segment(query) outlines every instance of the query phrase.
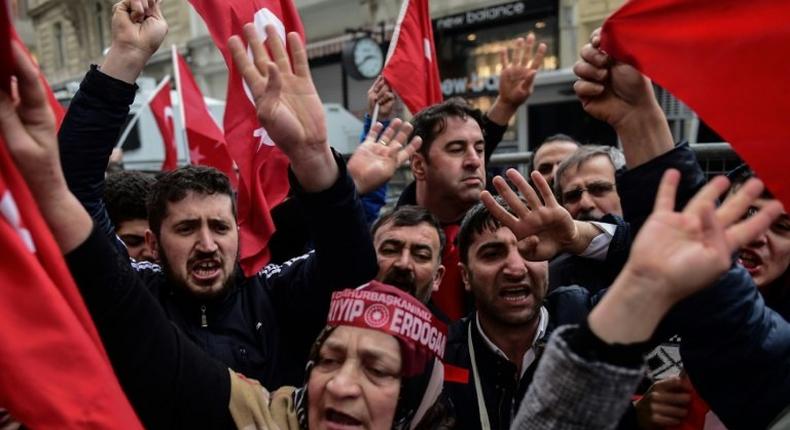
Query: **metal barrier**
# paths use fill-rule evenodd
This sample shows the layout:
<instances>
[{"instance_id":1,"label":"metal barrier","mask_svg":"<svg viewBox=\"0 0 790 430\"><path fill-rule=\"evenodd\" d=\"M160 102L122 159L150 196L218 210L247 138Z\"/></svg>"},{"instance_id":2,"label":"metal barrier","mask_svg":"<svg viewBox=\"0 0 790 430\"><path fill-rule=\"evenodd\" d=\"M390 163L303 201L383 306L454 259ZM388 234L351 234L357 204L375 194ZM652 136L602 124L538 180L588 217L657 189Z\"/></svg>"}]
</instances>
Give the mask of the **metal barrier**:
<instances>
[{"instance_id":1,"label":"metal barrier","mask_svg":"<svg viewBox=\"0 0 790 430\"><path fill-rule=\"evenodd\" d=\"M698 159L703 170L709 177L725 173L737 166L740 162L739 158L728 143L705 143L701 144L692 144L691 148L695 152ZM512 167L516 168L523 173L532 156L532 152L513 152L515 153L495 154L492 156L488 167Z\"/></svg>"},{"instance_id":2,"label":"metal barrier","mask_svg":"<svg viewBox=\"0 0 790 430\"><path fill-rule=\"evenodd\" d=\"M738 166L741 162L737 155L728 143L705 143L701 144L692 144L691 147L708 179L714 176L724 174ZM514 167L524 174L533 152L513 152L515 153L493 154L487 168L494 167L494 171L509 167ZM388 207L394 205L402 189L413 180L409 167L403 167L398 170L390 183L387 198Z\"/></svg>"}]
</instances>

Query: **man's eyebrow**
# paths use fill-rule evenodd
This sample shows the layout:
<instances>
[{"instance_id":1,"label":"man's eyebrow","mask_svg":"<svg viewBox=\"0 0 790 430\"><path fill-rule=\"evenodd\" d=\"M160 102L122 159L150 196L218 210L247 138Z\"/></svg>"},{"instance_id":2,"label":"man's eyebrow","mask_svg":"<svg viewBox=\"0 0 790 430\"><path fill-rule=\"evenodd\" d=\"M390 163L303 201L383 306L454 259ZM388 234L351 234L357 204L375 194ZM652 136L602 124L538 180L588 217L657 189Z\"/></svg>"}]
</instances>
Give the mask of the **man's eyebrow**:
<instances>
[{"instance_id":1,"label":"man's eyebrow","mask_svg":"<svg viewBox=\"0 0 790 430\"><path fill-rule=\"evenodd\" d=\"M381 245L401 245L401 247L404 243L404 241L399 239L389 238L382 241Z\"/></svg>"},{"instance_id":2,"label":"man's eyebrow","mask_svg":"<svg viewBox=\"0 0 790 430\"><path fill-rule=\"evenodd\" d=\"M479 253L490 249L494 249L505 248L506 244L502 241L488 241L478 247L476 253Z\"/></svg>"}]
</instances>

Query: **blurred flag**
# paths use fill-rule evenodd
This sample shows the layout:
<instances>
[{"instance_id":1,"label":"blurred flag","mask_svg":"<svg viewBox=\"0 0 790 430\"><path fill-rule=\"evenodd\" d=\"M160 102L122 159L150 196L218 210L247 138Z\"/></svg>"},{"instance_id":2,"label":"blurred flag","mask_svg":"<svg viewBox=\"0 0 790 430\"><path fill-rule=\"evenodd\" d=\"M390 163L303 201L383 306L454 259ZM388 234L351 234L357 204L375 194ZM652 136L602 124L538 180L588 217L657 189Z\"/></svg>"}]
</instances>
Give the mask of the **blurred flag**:
<instances>
[{"instance_id":1,"label":"blurred flag","mask_svg":"<svg viewBox=\"0 0 790 430\"><path fill-rule=\"evenodd\" d=\"M234 65L226 42L233 34L243 37L242 26L248 23L254 23L262 42L267 38L263 28L269 24L273 24L284 42L287 32L297 32L304 38L304 30L296 8L291 0L189 0L204 20L215 43L222 53L229 69L227 102L224 119L225 136L232 156L238 166L240 179L238 203L241 247L240 252L241 267L247 277L257 273L269 260L268 242L275 228L269 211L287 196L289 187L287 173L288 159L274 144L258 120L251 93Z\"/></svg>"},{"instance_id":2,"label":"blurred flag","mask_svg":"<svg viewBox=\"0 0 790 430\"><path fill-rule=\"evenodd\" d=\"M0 256L0 340L0 404L27 428L62 429L143 429L119 384L90 315L64 261L60 250L38 210L37 205L12 160L4 142L0 137Z\"/></svg>"},{"instance_id":3,"label":"blurred flag","mask_svg":"<svg viewBox=\"0 0 790 430\"><path fill-rule=\"evenodd\" d=\"M441 102L443 98L441 89L428 0L403 0L400 13L393 35L382 74L389 85L398 95L413 114L431 105Z\"/></svg>"},{"instance_id":4,"label":"blurred flag","mask_svg":"<svg viewBox=\"0 0 790 430\"><path fill-rule=\"evenodd\" d=\"M785 54L790 43L790 2L783 0L756 0L747 2L732 0L641 0L627 2L604 23L602 35L602 48L617 59L633 65L692 108L702 119L732 145L745 162L749 164L777 198L790 208L790 183L787 179L786 168L789 163L787 145L790 140L790 129L787 125L787 117L790 110L790 62Z\"/></svg>"},{"instance_id":5,"label":"blurred flag","mask_svg":"<svg viewBox=\"0 0 790 430\"><path fill-rule=\"evenodd\" d=\"M237 187L237 176L233 167L233 162L229 154L222 131L210 113L200 90L186 62L173 45L172 50L174 73L176 79L181 115L181 122L184 126L192 164L202 165L214 167L226 174L235 188Z\"/></svg>"},{"instance_id":6,"label":"blurred flag","mask_svg":"<svg viewBox=\"0 0 790 430\"><path fill-rule=\"evenodd\" d=\"M174 170L177 166L177 153L172 104L170 95L172 90L169 76L164 78L155 91L149 102L149 107L159 128L163 142L165 155L161 170L166 171Z\"/></svg>"}]
</instances>

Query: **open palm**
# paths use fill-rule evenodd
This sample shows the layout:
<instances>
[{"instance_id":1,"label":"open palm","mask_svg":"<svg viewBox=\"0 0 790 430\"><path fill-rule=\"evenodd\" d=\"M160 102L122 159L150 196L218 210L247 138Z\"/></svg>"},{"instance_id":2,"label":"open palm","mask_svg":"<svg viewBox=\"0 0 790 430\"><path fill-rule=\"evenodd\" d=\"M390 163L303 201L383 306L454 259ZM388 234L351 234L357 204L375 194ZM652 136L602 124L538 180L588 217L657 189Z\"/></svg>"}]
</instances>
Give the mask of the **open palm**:
<instances>
[{"instance_id":1,"label":"open palm","mask_svg":"<svg viewBox=\"0 0 790 430\"><path fill-rule=\"evenodd\" d=\"M272 53L271 59L262 44L253 24L246 24L244 28L244 34L253 56L251 62L239 37L232 37L228 44L235 64L240 71L252 93L259 121L276 144L289 158L308 157L313 153L325 151L327 143L326 121L323 107L310 75L305 49L298 34L294 33L287 34L287 42L293 62L293 69L284 45L273 26L266 26L266 45Z\"/></svg>"},{"instance_id":2,"label":"open palm","mask_svg":"<svg viewBox=\"0 0 790 430\"><path fill-rule=\"evenodd\" d=\"M372 126L366 138L356 150L348 162L348 171L354 180L357 190L361 194L367 194L385 183L391 179L398 167L404 164L419 148L422 142L420 137L415 136L409 144L404 148L404 144L413 129L410 123L404 123L399 119L395 119L384 132L379 135L383 126L380 122Z\"/></svg>"}]
</instances>

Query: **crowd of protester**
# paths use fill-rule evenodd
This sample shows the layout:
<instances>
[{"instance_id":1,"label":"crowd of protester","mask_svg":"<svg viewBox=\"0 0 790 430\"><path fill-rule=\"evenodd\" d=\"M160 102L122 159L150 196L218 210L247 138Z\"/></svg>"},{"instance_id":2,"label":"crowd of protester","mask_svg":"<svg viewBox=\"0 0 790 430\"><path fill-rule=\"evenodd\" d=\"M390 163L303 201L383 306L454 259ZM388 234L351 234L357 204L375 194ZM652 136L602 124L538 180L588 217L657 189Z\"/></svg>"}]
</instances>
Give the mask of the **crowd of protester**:
<instances>
[{"instance_id":1,"label":"crowd of protester","mask_svg":"<svg viewBox=\"0 0 790 430\"><path fill-rule=\"evenodd\" d=\"M137 90L135 82L168 30L158 0L121 0L113 9L112 44L102 65L90 67L58 130L33 65L14 44L19 100L0 96L0 129L65 258L127 397L145 428L331 429L517 429L790 428L790 289L786 272L790 263L790 220L780 204L746 166L708 183L688 143L675 143L648 78L600 50L597 31L581 51L574 88L586 112L614 127L622 149L584 144L563 133L549 137L534 153L526 177L512 168L494 179L485 170L514 113L530 96L547 47L532 37L519 39L511 52L504 52L498 98L486 114L457 97L426 108L408 121L396 118L396 97L384 79L377 79L367 94L371 112L377 104L380 123L367 116L360 146L347 162L329 146L322 104L311 79L305 49L297 35L282 40L270 25L265 43L250 24L227 44L252 93L260 122L289 160L290 195L272 214L279 228L271 242L273 262L249 278L238 267L239 237L235 193L227 176L210 167L186 166L155 176L125 171L106 174L110 157ZM392 209L384 211L387 183L406 161L414 178ZM0 415L2 426L14 426L11 416Z\"/></svg>"}]
</instances>

